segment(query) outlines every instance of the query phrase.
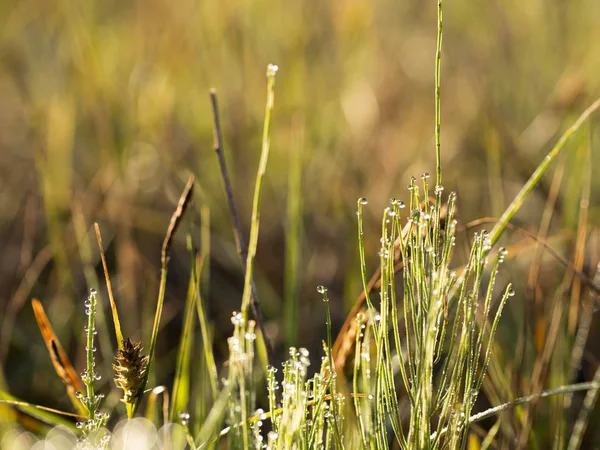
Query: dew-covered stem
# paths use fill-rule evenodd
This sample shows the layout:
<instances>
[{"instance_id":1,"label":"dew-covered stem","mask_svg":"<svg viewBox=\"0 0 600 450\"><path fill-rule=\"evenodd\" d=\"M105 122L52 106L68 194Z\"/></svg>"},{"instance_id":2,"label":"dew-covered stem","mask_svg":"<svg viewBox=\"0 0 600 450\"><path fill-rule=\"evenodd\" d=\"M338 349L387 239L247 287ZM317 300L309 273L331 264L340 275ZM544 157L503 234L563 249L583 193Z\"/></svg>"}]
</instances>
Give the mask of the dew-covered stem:
<instances>
[{"instance_id":1,"label":"dew-covered stem","mask_svg":"<svg viewBox=\"0 0 600 450\"><path fill-rule=\"evenodd\" d=\"M436 154L436 185L441 186L442 184L441 157L441 113L440 90L441 68L442 29L442 0L438 0L437 5L437 39L436 46L435 69L435 132Z\"/></svg>"},{"instance_id":2,"label":"dew-covered stem","mask_svg":"<svg viewBox=\"0 0 600 450\"><path fill-rule=\"evenodd\" d=\"M97 436L91 434L103 428L108 419L108 414L102 413L99 408L102 400L104 396L101 394L95 395L95 383L102 378L95 370L95 359L94 354L96 350L94 343L94 337L96 333L95 324L95 320L97 301L97 294L95 289L91 289L89 297L85 301L85 312L88 317L87 325L85 330L86 334L86 368L82 375L82 380L86 388L86 394L77 391L76 395L85 407L87 411L87 420L76 424L78 428L82 431L84 437L82 445L94 448L106 448L109 439L104 436Z\"/></svg>"},{"instance_id":3,"label":"dew-covered stem","mask_svg":"<svg viewBox=\"0 0 600 450\"><path fill-rule=\"evenodd\" d=\"M257 173L253 201L251 227L247 258L246 259L246 268L244 287L241 308L242 317L247 321L248 309L251 299L252 276L254 259L258 242L260 215L260 209L259 211L262 183L266 169L270 147L270 133L272 113L274 104L274 95L275 77L279 66L269 64L267 70L267 98L265 110L265 118L263 132L261 156Z\"/></svg>"}]
</instances>

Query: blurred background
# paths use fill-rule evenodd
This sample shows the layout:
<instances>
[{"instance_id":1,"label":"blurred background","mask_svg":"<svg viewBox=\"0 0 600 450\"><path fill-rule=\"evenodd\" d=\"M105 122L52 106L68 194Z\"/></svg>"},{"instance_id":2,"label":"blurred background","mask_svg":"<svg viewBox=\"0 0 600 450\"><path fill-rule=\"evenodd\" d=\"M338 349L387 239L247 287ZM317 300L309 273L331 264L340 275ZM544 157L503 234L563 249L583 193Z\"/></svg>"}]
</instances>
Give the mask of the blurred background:
<instances>
[{"instance_id":1,"label":"blurred background","mask_svg":"<svg viewBox=\"0 0 600 450\"><path fill-rule=\"evenodd\" d=\"M409 177L435 171L434 118L434 62L436 42L436 2L377 0L216 1L2 0L0 9L0 365L3 371L2 388L25 400L66 409L69 403L55 393L63 392L33 317L29 299L39 297L76 368L83 369L84 300L90 287L97 287L106 306L107 296L92 223L99 223L125 335L148 340L158 289L161 244L171 215L189 173L196 174L197 190L189 216L196 247L200 246L200 227L210 217L210 260L202 290L214 329L217 354L225 355L232 311L239 309L243 281L213 142L209 89L215 87L219 96L226 157L244 233L248 239L252 195L260 151L265 104L267 63L278 64L271 148L264 188L255 280L276 355L285 358L287 345L305 346L317 352L325 333L325 316L316 285L328 286L336 332L360 291L355 212L358 197L367 197L366 242L369 267L376 268L381 213L391 196L406 200ZM600 3L595 0L454 0L445 4L441 94L443 185L458 192L461 225L485 216L498 217L562 133L600 93ZM583 128L528 199L513 223L536 235L546 222L549 242L569 262L580 250L579 269L592 278L599 258L600 180L590 169L600 167L598 119ZM535 356L548 324L555 293L567 271L554 257L540 258L537 282L527 283L536 249L521 233L508 232L503 243L521 245L502 273L518 288L501 322L500 343L510 345L505 356L508 373L517 365L527 379L536 360L513 363L515 348ZM167 382L173 373L190 268L183 226L175 239L158 350L157 382ZM583 286L573 295L570 283L560 299L585 305L590 294ZM110 386L110 340L100 344L106 386ZM526 381L516 380L512 394L529 392ZM591 344L588 367L597 367ZM585 211L584 240L577 240ZM587 194L589 207L580 207Z\"/></svg>"}]
</instances>

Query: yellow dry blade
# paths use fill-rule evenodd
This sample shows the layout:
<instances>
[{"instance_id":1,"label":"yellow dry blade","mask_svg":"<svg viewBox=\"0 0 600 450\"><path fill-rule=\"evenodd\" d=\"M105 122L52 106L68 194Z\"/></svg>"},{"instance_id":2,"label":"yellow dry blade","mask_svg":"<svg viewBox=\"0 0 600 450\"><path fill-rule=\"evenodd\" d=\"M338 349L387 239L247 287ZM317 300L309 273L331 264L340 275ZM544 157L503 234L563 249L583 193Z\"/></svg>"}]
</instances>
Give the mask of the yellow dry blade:
<instances>
[{"instance_id":1,"label":"yellow dry blade","mask_svg":"<svg viewBox=\"0 0 600 450\"><path fill-rule=\"evenodd\" d=\"M98 244L103 268L110 303L113 319L118 348L119 350L123 350L124 341L117 309L113 294L112 287L109 275L100 229L98 224L94 222L94 226Z\"/></svg>"}]
</instances>

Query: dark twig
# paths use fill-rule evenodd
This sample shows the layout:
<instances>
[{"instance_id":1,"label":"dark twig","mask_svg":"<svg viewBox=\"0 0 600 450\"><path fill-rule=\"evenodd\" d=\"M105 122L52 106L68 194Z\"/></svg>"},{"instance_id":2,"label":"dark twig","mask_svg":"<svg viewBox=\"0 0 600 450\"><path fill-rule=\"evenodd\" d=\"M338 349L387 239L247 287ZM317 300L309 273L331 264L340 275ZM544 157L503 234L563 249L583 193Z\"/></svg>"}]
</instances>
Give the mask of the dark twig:
<instances>
[{"instance_id":1,"label":"dark twig","mask_svg":"<svg viewBox=\"0 0 600 450\"><path fill-rule=\"evenodd\" d=\"M217 156L226 194L228 205L234 232L234 238L237 251L243 271L246 272L247 247L243 239L239 218L236 208L231 184L224 156L222 135L216 90L210 89L210 95L214 125L214 149ZM252 278L251 285L251 296L249 305L263 337L265 344L268 359L270 364L274 361L273 349L270 341L266 333L263 316L258 298L255 284Z\"/></svg>"}]
</instances>

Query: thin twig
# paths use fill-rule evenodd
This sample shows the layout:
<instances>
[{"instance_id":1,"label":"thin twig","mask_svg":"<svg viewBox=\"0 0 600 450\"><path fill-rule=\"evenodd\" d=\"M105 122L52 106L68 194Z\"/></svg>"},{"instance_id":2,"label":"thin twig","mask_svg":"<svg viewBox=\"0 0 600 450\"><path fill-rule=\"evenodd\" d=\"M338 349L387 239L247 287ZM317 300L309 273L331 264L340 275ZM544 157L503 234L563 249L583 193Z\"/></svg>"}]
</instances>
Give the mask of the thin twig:
<instances>
[{"instance_id":1,"label":"thin twig","mask_svg":"<svg viewBox=\"0 0 600 450\"><path fill-rule=\"evenodd\" d=\"M218 104L217 94L215 89L210 89L210 95L214 125L214 150L217 156L225 190L230 215L233 227L235 244L242 268L245 274L247 268L247 247L243 239L239 218L235 204L232 187L224 156L222 135ZM274 361L273 348L265 330L264 320L257 295L257 292L253 277L251 280L251 295L249 305L263 337L267 351L267 356L270 364Z\"/></svg>"}]
</instances>

